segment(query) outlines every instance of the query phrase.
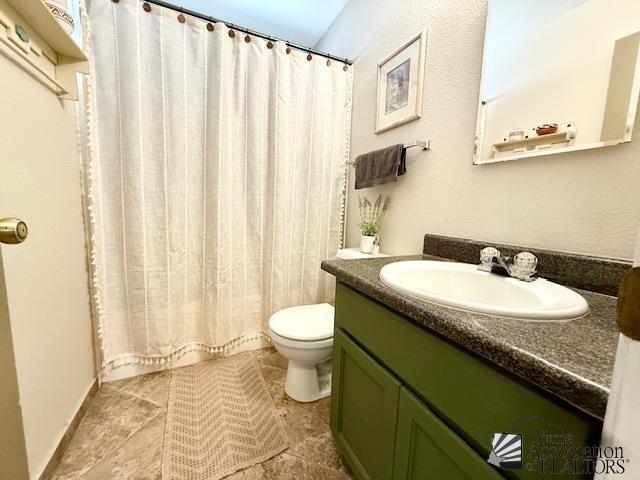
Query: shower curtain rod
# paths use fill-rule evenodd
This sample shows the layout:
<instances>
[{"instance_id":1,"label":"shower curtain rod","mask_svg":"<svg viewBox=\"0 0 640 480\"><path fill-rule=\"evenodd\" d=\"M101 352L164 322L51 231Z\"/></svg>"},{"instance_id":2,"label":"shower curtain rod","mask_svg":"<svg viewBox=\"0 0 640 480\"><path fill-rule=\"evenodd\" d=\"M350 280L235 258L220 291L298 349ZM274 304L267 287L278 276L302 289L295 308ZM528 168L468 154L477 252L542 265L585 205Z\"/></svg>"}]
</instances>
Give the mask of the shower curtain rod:
<instances>
[{"instance_id":1,"label":"shower curtain rod","mask_svg":"<svg viewBox=\"0 0 640 480\"><path fill-rule=\"evenodd\" d=\"M288 46L305 52L344 63L348 65L352 65L352 60L345 58L340 58L333 55L309 48L275 37L265 34L222 20L188 9L160 0L140 0L140 2L154 4L166 8L203 20L214 23L223 23L229 28L271 41L280 41L284 43Z\"/></svg>"}]
</instances>

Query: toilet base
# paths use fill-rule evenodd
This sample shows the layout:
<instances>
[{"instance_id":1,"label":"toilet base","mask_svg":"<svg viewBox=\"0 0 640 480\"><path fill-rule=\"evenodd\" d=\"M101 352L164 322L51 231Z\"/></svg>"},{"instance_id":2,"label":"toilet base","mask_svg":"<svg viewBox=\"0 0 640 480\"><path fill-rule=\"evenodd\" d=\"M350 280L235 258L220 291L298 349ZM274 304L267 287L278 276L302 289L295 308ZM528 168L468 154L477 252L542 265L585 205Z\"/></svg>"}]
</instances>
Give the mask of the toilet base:
<instances>
[{"instance_id":1,"label":"toilet base","mask_svg":"<svg viewBox=\"0 0 640 480\"><path fill-rule=\"evenodd\" d=\"M329 396L331 392L331 364L329 360L318 365L303 364L289 359L285 385L285 391L289 397L299 402L312 402Z\"/></svg>"}]
</instances>

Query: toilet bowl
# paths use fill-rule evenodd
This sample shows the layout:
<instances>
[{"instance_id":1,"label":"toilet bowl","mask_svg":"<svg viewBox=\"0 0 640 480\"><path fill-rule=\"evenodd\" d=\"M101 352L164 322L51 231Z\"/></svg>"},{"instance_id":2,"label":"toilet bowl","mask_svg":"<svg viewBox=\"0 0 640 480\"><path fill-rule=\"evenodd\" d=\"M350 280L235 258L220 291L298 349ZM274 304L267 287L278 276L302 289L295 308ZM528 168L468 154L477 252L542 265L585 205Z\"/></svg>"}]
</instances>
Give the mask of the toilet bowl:
<instances>
[{"instance_id":1,"label":"toilet bowl","mask_svg":"<svg viewBox=\"0 0 640 480\"><path fill-rule=\"evenodd\" d=\"M274 313L269 320L269 332L273 343L277 351L288 361L288 365L284 391L293 399L302 402L310 402L328 396L331 390L331 373L330 362L332 353L333 335L334 307L328 303L298 306L287 308Z\"/></svg>"},{"instance_id":2,"label":"toilet bowl","mask_svg":"<svg viewBox=\"0 0 640 480\"><path fill-rule=\"evenodd\" d=\"M289 307L276 312L269 318L269 334L276 349L288 362L287 374L284 388L288 396L299 402L311 402L328 396L331 392L331 362L334 328L334 307L327 303ZM345 249L337 251L337 257L343 259L368 258L387 255L381 254L363 254L357 249Z\"/></svg>"}]
</instances>

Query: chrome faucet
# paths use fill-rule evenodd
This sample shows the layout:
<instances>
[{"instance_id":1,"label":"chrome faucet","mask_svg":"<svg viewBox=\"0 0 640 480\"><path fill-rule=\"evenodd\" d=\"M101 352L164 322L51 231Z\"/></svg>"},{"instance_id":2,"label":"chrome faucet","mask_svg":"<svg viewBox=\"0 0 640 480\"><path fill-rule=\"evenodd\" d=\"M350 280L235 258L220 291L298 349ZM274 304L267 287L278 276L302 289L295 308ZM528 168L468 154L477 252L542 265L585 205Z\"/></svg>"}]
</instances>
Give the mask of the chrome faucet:
<instances>
[{"instance_id":1,"label":"chrome faucet","mask_svg":"<svg viewBox=\"0 0 640 480\"><path fill-rule=\"evenodd\" d=\"M529 252L521 252L514 256L512 263L510 257L502 257L500 251L494 247L484 247L480 253L480 263L478 269L483 271L507 275L517 279L529 282L537 279L536 275L537 257Z\"/></svg>"}]
</instances>

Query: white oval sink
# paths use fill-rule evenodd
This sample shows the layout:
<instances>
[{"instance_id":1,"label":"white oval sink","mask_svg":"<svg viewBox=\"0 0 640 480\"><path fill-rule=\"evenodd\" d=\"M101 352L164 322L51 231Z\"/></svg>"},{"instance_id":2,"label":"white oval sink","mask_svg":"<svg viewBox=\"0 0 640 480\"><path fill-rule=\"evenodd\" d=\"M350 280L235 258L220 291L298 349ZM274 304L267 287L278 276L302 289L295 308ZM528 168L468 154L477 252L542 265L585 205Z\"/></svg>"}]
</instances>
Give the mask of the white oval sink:
<instances>
[{"instance_id":1,"label":"white oval sink","mask_svg":"<svg viewBox=\"0 0 640 480\"><path fill-rule=\"evenodd\" d=\"M583 316L589 309L587 302L582 296L572 290L541 278L528 282L478 270L476 265L450 262L421 260L396 262L385 265L380 272L380 279L388 286L394 289L429 302L473 312L506 317L537 321L547 321L570 320Z\"/></svg>"}]
</instances>

